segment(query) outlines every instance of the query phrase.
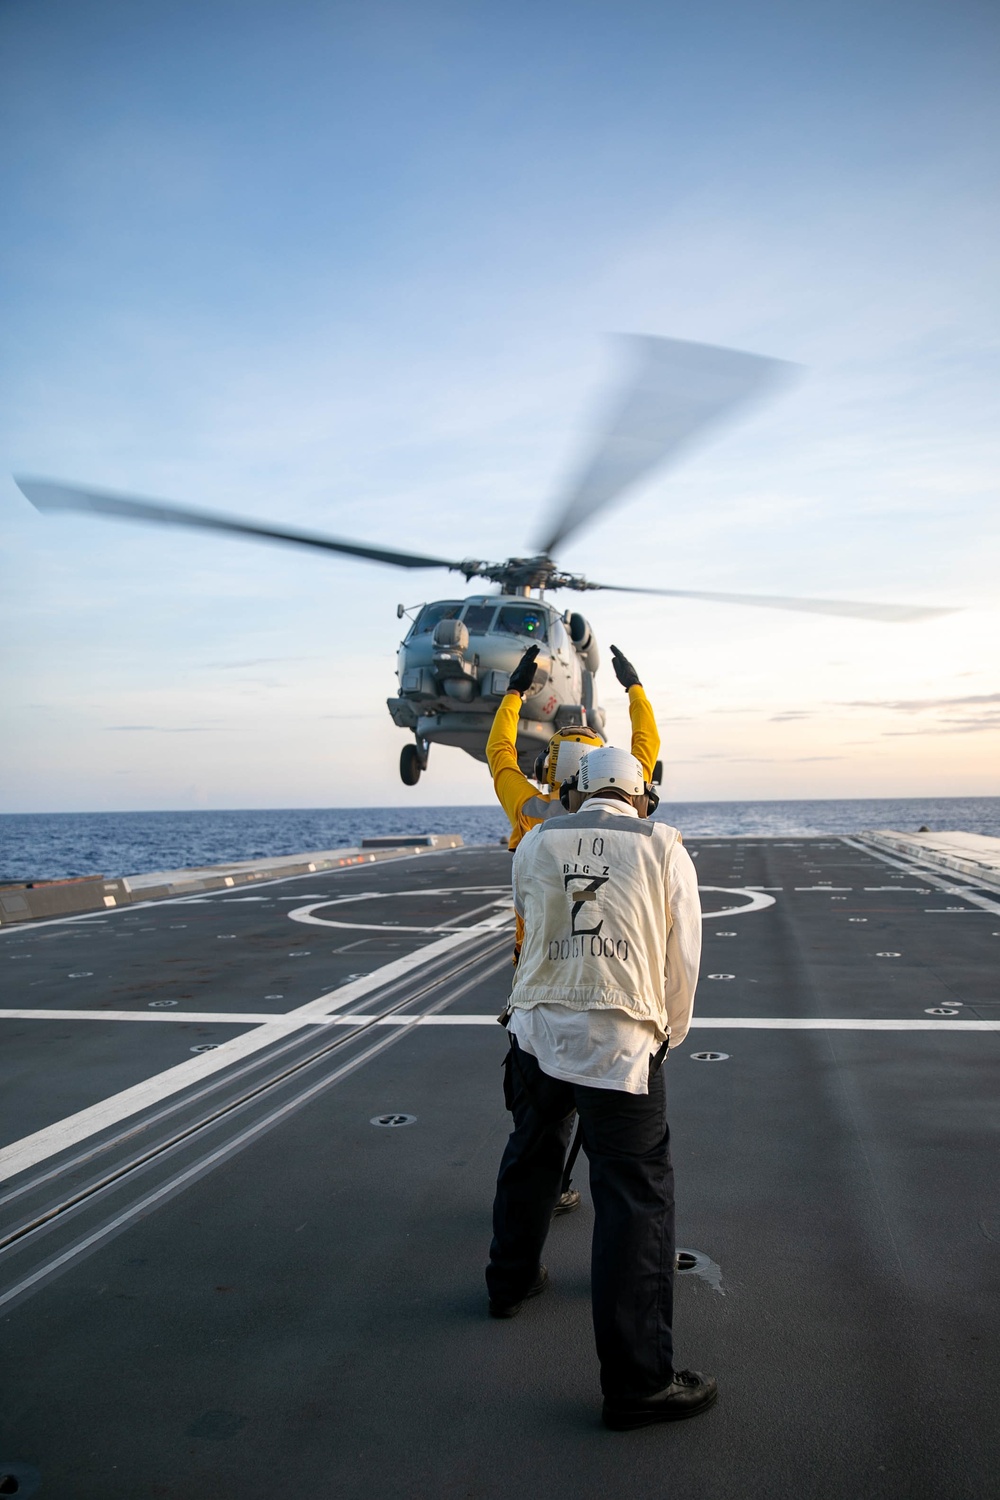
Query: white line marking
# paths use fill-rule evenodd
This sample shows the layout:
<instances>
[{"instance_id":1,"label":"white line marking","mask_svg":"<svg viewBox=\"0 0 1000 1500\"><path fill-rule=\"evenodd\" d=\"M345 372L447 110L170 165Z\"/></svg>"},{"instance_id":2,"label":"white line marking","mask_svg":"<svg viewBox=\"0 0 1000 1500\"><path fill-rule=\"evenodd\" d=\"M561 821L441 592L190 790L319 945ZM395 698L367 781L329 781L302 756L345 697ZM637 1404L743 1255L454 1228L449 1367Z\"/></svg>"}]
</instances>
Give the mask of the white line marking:
<instances>
[{"instance_id":1,"label":"white line marking","mask_svg":"<svg viewBox=\"0 0 1000 1500\"><path fill-rule=\"evenodd\" d=\"M172 1010L168 1013L156 1014L135 1011L54 1009L4 1009L0 1010L0 1019L72 1021L76 1020L122 1022L134 1021L165 1022L182 1022L186 1024L201 1024L247 1026L272 1025L298 1029L305 1023L295 1014L241 1012L187 1012Z\"/></svg>"},{"instance_id":2,"label":"white line marking","mask_svg":"<svg viewBox=\"0 0 1000 1500\"><path fill-rule=\"evenodd\" d=\"M305 1026L403 1025L440 1026L493 1026L497 1025L494 1014L448 1014L425 1017L400 1012L388 1017L363 1013L315 1015L304 1019L298 1014L235 1015L227 1013L172 1013L159 1015L131 1012L45 1011L4 1011L0 1015L19 1019L170 1022L179 1020L187 1023L236 1024L262 1023L277 1030L300 1029ZM696 1017L691 1022L691 1028L724 1029L913 1031L931 1030L1000 1031L1000 1020L972 1020L957 1022L945 1028L938 1023L913 1019L718 1017Z\"/></svg>"},{"instance_id":3,"label":"white line marking","mask_svg":"<svg viewBox=\"0 0 1000 1500\"><path fill-rule=\"evenodd\" d=\"M11 1303L65 1265L178 1191L188 1182L198 1178L284 1118L301 1108L318 1094L348 1076L399 1039L391 1036L374 1043L346 1062L332 1074L320 1079L311 1086L248 1127L233 1139L173 1177L142 1199L51 1260L37 1268L0 1295L0 1306Z\"/></svg>"},{"instance_id":4,"label":"white line marking","mask_svg":"<svg viewBox=\"0 0 1000 1500\"><path fill-rule=\"evenodd\" d=\"M947 1030L976 1031L1000 1031L1000 1020L926 1021L918 1019L866 1018L830 1018L696 1017L691 1022L691 1028L730 1029L793 1030L885 1031L892 1032Z\"/></svg>"},{"instance_id":5,"label":"white line marking","mask_svg":"<svg viewBox=\"0 0 1000 1500\"><path fill-rule=\"evenodd\" d=\"M305 1027L320 1018L469 942L469 932L460 930L396 959L369 974L314 999L282 1017L279 1022L255 1024L254 1029L225 1042L210 1053L197 1055L140 1083L0 1149L0 1183L127 1118L287 1036L296 1023ZM510 923L508 912L480 925L479 930L498 929Z\"/></svg>"},{"instance_id":6,"label":"white line marking","mask_svg":"<svg viewBox=\"0 0 1000 1500\"><path fill-rule=\"evenodd\" d=\"M958 897L985 911L1000 915L1000 903L978 895L969 887L956 885L953 881L940 878L919 864L915 872L913 863L907 864L868 845L846 836L841 836L841 842L850 847L912 876L916 873L927 884L948 895ZM887 889L895 890L901 888L894 886Z\"/></svg>"},{"instance_id":7,"label":"white line marking","mask_svg":"<svg viewBox=\"0 0 1000 1500\"><path fill-rule=\"evenodd\" d=\"M793 1018L739 1017L694 1017L690 1029L745 1029L810 1031L815 1030L872 1031L1000 1031L1000 1020L949 1021L913 1019ZM418 1026L496 1026L495 1016L490 1015L461 1015L446 1014L415 1019ZM367 1018L354 1014L349 1019L353 1024L366 1020L382 1026L413 1020L407 1017ZM347 1018L343 1018L340 1024L346 1024Z\"/></svg>"}]
</instances>

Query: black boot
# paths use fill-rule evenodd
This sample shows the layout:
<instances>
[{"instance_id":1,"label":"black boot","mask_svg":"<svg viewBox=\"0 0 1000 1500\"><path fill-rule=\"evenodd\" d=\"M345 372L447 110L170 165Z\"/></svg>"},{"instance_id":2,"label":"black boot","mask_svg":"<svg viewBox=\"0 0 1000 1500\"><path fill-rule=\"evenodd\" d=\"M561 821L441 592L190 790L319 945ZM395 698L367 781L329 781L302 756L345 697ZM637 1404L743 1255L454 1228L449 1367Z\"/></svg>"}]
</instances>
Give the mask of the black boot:
<instances>
[{"instance_id":1,"label":"black boot","mask_svg":"<svg viewBox=\"0 0 1000 1500\"><path fill-rule=\"evenodd\" d=\"M716 1378L684 1369L674 1373L672 1383L647 1398L605 1396L602 1414L604 1425L615 1430L628 1430L661 1422L678 1420L697 1415L706 1410L716 1401L718 1390Z\"/></svg>"}]
</instances>

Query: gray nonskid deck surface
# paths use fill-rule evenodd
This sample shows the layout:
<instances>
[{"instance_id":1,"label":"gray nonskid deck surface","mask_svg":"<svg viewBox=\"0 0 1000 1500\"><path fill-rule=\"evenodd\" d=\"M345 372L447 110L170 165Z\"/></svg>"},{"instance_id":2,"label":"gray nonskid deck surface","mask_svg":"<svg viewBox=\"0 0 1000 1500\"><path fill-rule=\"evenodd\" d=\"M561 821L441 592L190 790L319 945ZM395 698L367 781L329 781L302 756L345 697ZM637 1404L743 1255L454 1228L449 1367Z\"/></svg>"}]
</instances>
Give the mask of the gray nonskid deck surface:
<instances>
[{"instance_id":1,"label":"gray nonskid deck surface","mask_svg":"<svg viewBox=\"0 0 1000 1500\"><path fill-rule=\"evenodd\" d=\"M0 1462L40 1472L42 1500L314 1496L506 1500L512 1495L851 1500L982 1500L997 1493L998 1431L996 1034L963 1023L1000 1020L1000 901L974 905L839 839L693 841L707 919L698 1019L723 1023L695 1028L667 1065L678 1194L678 1243L715 1263L722 1277L677 1277L677 1360L719 1376L719 1406L695 1422L623 1435L603 1430L589 1310L590 1206L581 1162L582 1212L554 1224L545 1256L553 1284L512 1323L487 1319L483 1281L493 1180L508 1126L499 1084L505 1036L492 1022L509 982L488 932L476 987L203 1172L1 1312ZM441 936L387 929L479 923L509 877L509 855L485 848L274 884L260 903L219 897L3 935L0 952L6 1010L150 1011L152 999L175 999L184 1021L3 1019L3 1146L181 1064L194 1046L254 1032L198 1015L286 1013ZM80 1238L83 1229L52 1233L0 1266L0 1291ZM104 1214L125 1209L175 1169L170 1163L115 1191ZM302 906L384 930L329 928L288 920ZM0 1195L68 1160L64 1151L0 1185ZM400 1028L382 1024L344 1045L347 1058ZM826 1020L861 1029L780 1029L760 1023ZM716 918L711 913L750 903L754 886L774 904ZM866 1030L868 1021L933 1024L934 1030ZM397 1129L371 1125L371 1117L399 1112L417 1120ZM320 905L363 888L379 897L347 907ZM379 991L352 1006L358 1015L378 1010ZM421 989L419 964L397 994ZM724 1062L695 1061L705 1049L729 1054Z\"/></svg>"}]
</instances>

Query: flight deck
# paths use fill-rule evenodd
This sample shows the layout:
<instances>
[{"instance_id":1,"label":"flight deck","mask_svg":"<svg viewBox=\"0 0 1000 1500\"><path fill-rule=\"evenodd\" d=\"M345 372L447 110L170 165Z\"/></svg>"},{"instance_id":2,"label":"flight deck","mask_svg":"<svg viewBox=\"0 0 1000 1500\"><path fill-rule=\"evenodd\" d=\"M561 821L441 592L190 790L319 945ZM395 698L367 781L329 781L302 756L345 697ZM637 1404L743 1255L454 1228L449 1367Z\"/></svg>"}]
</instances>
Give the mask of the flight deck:
<instances>
[{"instance_id":1,"label":"flight deck","mask_svg":"<svg viewBox=\"0 0 1000 1500\"><path fill-rule=\"evenodd\" d=\"M0 929L0 1477L0 1493L64 1500L261 1500L274 1496L375 1500L579 1500L676 1496L690 1500L986 1500L1000 1493L1000 1188L997 1159L1000 891L907 852L855 838L690 838L703 898L704 955L691 1033L665 1064L678 1201L677 1362L718 1376L719 1404L694 1422L621 1434L604 1430L589 1307L590 1206L584 1157L575 1171L582 1209L554 1222L545 1253L552 1285L509 1323L487 1317L484 1275L495 1174L508 1128L500 1083L507 1038L495 1020L510 990L510 855L500 846L435 849Z\"/></svg>"}]
</instances>

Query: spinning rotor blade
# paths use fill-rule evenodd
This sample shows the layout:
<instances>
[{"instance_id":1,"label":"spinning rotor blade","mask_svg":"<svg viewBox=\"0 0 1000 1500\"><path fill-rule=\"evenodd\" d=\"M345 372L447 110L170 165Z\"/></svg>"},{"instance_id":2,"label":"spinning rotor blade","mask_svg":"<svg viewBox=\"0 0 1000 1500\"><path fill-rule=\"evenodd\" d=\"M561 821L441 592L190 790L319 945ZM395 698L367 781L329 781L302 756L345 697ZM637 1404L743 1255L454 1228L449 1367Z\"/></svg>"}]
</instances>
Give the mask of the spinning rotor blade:
<instances>
[{"instance_id":1,"label":"spinning rotor blade","mask_svg":"<svg viewBox=\"0 0 1000 1500\"><path fill-rule=\"evenodd\" d=\"M954 608L887 604L821 599L807 599L784 596L767 596L737 593L648 588L587 583L588 588L703 600L707 601L898 623L941 616L956 612Z\"/></svg>"},{"instance_id":2,"label":"spinning rotor blade","mask_svg":"<svg viewBox=\"0 0 1000 1500\"><path fill-rule=\"evenodd\" d=\"M720 347L650 336L627 336L626 341L634 352L637 366L597 450L555 511L538 551L550 557L568 536L618 499L625 490L673 455L698 432L755 395L789 377L796 367L782 361Z\"/></svg>"},{"instance_id":3,"label":"spinning rotor blade","mask_svg":"<svg viewBox=\"0 0 1000 1500\"><path fill-rule=\"evenodd\" d=\"M435 567L462 570L459 563L435 557L393 550L347 541L289 528L277 528L225 515L72 486L52 481L15 476L15 482L29 501L40 511L68 510L102 514L124 519L232 533L325 550L410 569Z\"/></svg>"}]
</instances>

